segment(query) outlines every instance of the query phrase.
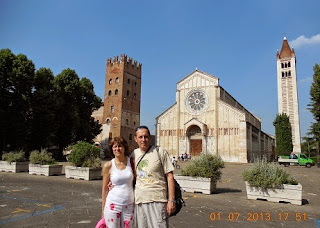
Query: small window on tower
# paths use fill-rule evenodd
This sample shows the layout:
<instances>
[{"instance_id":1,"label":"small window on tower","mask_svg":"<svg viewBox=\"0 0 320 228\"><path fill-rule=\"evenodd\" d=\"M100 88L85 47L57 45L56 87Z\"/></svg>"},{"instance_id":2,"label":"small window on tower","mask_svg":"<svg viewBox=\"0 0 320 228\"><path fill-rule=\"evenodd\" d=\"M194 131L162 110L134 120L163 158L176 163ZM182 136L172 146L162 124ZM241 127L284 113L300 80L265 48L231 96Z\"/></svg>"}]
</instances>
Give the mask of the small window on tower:
<instances>
[{"instance_id":1,"label":"small window on tower","mask_svg":"<svg viewBox=\"0 0 320 228\"><path fill-rule=\"evenodd\" d=\"M287 63L285 63L285 68L287 68Z\"/></svg>"},{"instance_id":2,"label":"small window on tower","mask_svg":"<svg viewBox=\"0 0 320 228\"><path fill-rule=\"evenodd\" d=\"M109 124L110 124L110 120L111 119L107 118L106 123Z\"/></svg>"},{"instance_id":3,"label":"small window on tower","mask_svg":"<svg viewBox=\"0 0 320 228\"><path fill-rule=\"evenodd\" d=\"M118 76L115 80L116 83L119 83L119 79Z\"/></svg>"},{"instance_id":4,"label":"small window on tower","mask_svg":"<svg viewBox=\"0 0 320 228\"><path fill-rule=\"evenodd\" d=\"M284 72L282 72L282 77L284 77Z\"/></svg>"},{"instance_id":5,"label":"small window on tower","mask_svg":"<svg viewBox=\"0 0 320 228\"><path fill-rule=\"evenodd\" d=\"M127 90L127 96L130 96L130 92L131 91Z\"/></svg>"},{"instance_id":6,"label":"small window on tower","mask_svg":"<svg viewBox=\"0 0 320 228\"><path fill-rule=\"evenodd\" d=\"M128 78L127 83L130 84L130 79L129 80Z\"/></svg>"},{"instance_id":7,"label":"small window on tower","mask_svg":"<svg viewBox=\"0 0 320 228\"><path fill-rule=\"evenodd\" d=\"M284 64L282 62L281 64L281 68L284 68Z\"/></svg>"},{"instance_id":8,"label":"small window on tower","mask_svg":"<svg viewBox=\"0 0 320 228\"><path fill-rule=\"evenodd\" d=\"M291 67L291 62L289 60L288 65L288 67Z\"/></svg>"},{"instance_id":9,"label":"small window on tower","mask_svg":"<svg viewBox=\"0 0 320 228\"><path fill-rule=\"evenodd\" d=\"M115 90L115 95L118 95L118 89Z\"/></svg>"},{"instance_id":10,"label":"small window on tower","mask_svg":"<svg viewBox=\"0 0 320 228\"><path fill-rule=\"evenodd\" d=\"M288 76L291 76L291 71L288 71Z\"/></svg>"},{"instance_id":11,"label":"small window on tower","mask_svg":"<svg viewBox=\"0 0 320 228\"><path fill-rule=\"evenodd\" d=\"M134 93L133 97L136 98L136 93Z\"/></svg>"},{"instance_id":12,"label":"small window on tower","mask_svg":"<svg viewBox=\"0 0 320 228\"><path fill-rule=\"evenodd\" d=\"M112 93L111 90L109 90L108 94L110 97Z\"/></svg>"},{"instance_id":13,"label":"small window on tower","mask_svg":"<svg viewBox=\"0 0 320 228\"><path fill-rule=\"evenodd\" d=\"M109 82L110 86L112 83L112 79L110 79Z\"/></svg>"},{"instance_id":14,"label":"small window on tower","mask_svg":"<svg viewBox=\"0 0 320 228\"><path fill-rule=\"evenodd\" d=\"M114 113L114 106L111 106L111 113Z\"/></svg>"},{"instance_id":15,"label":"small window on tower","mask_svg":"<svg viewBox=\"0 0 320 228\"><path fill-rule=\"evenodd\" d=\"M134 120L133 125L136 126L136 122Z\"/></svg>"},{"instance_id":16,"label":"small window on tower","mask_svg":"<svg viewBox=\"0 0 320 228\"><path fill-rule=\"evenodd\" d=\"M137 86L137 82L134 82L135 88Z\"/></svg>"},{"instance_id":17,"label":"small window on tower","mask_svg":"<svg viewBox=\"0 0 320 228\"><path fill-rule=\"evenodd\" d=\"M130 120L126 119L126 125L129 125L129 121Z\"/></svg>"}]
</instances>

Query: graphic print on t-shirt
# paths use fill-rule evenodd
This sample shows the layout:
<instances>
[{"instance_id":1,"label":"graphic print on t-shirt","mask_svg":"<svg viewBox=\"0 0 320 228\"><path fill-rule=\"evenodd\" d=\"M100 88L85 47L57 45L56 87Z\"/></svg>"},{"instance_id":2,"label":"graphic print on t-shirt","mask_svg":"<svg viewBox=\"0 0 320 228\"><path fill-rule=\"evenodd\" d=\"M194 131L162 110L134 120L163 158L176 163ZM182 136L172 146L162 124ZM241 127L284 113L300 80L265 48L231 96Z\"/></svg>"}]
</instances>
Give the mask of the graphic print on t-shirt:
<instances>
[{"instance_id":1,"label":"graphic print on t-shirt","mask_svg":"<svg viewBox=\"0 0 320 228\"><path fill-rule=\"evenodd\" d=\"M143 179L148 177L148 170L147 172L148 168L147 170L148 166L148 160L143 160L139 163L138 168L138 174L139 178Z\"/></svg>"}]
</instances>

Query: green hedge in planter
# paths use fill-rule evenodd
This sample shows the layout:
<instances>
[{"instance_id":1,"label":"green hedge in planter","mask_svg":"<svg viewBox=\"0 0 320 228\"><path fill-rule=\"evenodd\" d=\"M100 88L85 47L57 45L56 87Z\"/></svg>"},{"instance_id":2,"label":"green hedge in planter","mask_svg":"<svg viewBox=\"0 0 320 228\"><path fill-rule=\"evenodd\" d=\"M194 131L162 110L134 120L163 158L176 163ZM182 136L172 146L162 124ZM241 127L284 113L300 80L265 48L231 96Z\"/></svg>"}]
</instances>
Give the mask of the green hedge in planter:
<instances>
[{"instance_id":1,"label":"green hedge in planter","mask_svg":"<svg viewBox=\"0 0 320 228\"><path fill-rule=\"evenodd\" d=\"M37 150L31 151L29 159L31 164L51 165L56 163L54 158L52 157L52 153L51 153L44 149L43 148L40 152Z\"/></svg>"},{"instance_id":2,"label":"green hedge in planter","mask_svg":"<svg viewBox=\"0 0 320 228\"><path fill-rule=\"evenodd\" d=\"M211 154L203 154L199 156L190 161L185 168L181 170L181 175L185 176L200 177L211 178L215 181L218 181L221 177L222 174L221 169L224 168L224 164L223 160L219 157Z\"/></svg>"},{"instance_id":3,"label":"green hedge in planter","mask_svg":"<svg viewBox=\"0 0 320 228\"><path fill-rule=\"evenodd\" d=\"M5 161L10 162L8 163L15 162L22 162L26 161L25 156L25 152L21 150L19 151L13 151L6 153L2 155L2 160Z\"/></svg>"},{"instance_id":4,"label":"green hedge in planter","mask_svg":"<svg viewBox=\"0 0 320 228\"><path fill-rule=\"evenodd\" d=\"M250 186L255 187L259 187L263 189L271 188L272 189L281 187L281 185L286 184L293 185L297 185L298 183L295 179L288 174L285 170L279 167L274 164L271 164L266 161L266 159L262 159L254 162L253 166L251 168L245 169L242 173L244 180L248 182Z\"/></svg>"},{"instance_id":5,"label":"green hedge in planter","mask_svg":"<svg viewBox=\"0 0 320 228\"><path fill-rule=\"evenodd\" d=\"M100 149L93 145L89 143L82 141L81 141L76 144L68 147L67 150L71 150L72 151L68 158L69 162L73 165L79 167L86 167L99 168L101 167L100 150Z\"/></svg>"}]
</instances>

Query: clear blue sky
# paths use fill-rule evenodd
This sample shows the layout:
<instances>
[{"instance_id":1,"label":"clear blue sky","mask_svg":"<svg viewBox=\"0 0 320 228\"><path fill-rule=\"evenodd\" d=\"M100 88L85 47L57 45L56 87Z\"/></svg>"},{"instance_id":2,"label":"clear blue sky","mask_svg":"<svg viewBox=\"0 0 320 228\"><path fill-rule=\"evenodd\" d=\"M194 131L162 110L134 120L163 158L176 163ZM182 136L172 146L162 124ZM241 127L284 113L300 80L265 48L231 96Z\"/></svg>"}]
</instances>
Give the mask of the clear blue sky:
<instances>
[{"instance_id":1,"label":"clear blue sky","mask_svg":"<svg viewBox=\"0 0 320 228\"><path fill-rule=\"evenodd\" d=\"M142 63L142 81L141 124L148 125L154 133L155 118L175 102L176 83L195 70L195 68L220 78L220 85L225 89L252 113L262 118L262 130L268 133L274 134L274 128L272 124L277 112L276 51L281 49L284 34L295 49L297 60L298 85L301 131L301 136L305 135L313 118L306 108L310 100L309 92L315 63L320 63L320 0L285 0L255 1L251 0L213 1L190 0L180 1L171 0L155 1L123 1L45 0L0 0L0 48L10 48L14 54L23 53L35 63L37 69L44 67L50 68L56 75L66 68L74 69L80 77L87 77L93 82L96 94L103 98L105 81L106 59L123 53Z\"/></svg>"}]
</instances>

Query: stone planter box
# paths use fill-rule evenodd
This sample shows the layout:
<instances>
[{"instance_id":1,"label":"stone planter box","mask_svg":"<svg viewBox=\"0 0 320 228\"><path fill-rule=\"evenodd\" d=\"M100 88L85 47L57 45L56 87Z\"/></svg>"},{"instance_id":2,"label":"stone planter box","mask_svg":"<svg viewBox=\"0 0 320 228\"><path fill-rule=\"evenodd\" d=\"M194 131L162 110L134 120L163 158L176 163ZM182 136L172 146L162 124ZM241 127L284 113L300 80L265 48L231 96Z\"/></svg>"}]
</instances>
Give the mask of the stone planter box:
<instances>
[{"instance_id":1,"label":"stone planter box","mask_svg":"<svg viewBox=\"0 0 320 228\"><path fill-rule=\"evenodd\" d=\"M20 172L28 172L28 166L29 162L12 162L10 163L6 161L0 161L0 171L11 172L15 173Z\"/></svg>"},{"instance_id":2,"label":"stone planter box","mask_svg":"<svg viewBox=\"0 0 320 228\"><path fill-rule=\"evenodd\" d=\"M98 180L102 179L101 173L102 169L100 168L96 168L82 167L66 166L65 169L65 174L66 178L71 179L76 179L89 180L93 180L98 179Z\"/></svg>"},{"instance_id":3,"label":"stone planter box","mask_svg":"<svg viewBox=\"0 0 320 228\"><path fill-rule=\"evenodd\" d=\"M210 178L195 177L185 176L175 175L174 177L179 184L182 189L187 192L201 193L206 194L211 194L212 192L216 187L216 182L214 181Z\"/></svg>"},{"instance_id":4,"label":"stone planter box","mask_svg":"<svg viewBox=\"0 0 320 228\"><path fill-rule=\"evenodd\" d=\"M63 165L56 164L52 165L47 165L33 164L29 164L29 174L42 175L46 176L61 175Z\"/></svg>"},{"instance_id":5,"label":"stone planter box","mask_svg":"<svg viewBox=\"0 0 320 228\"><path fill-rule=\"evenodd\" d=\"M260 188L256 187L252 187L246 182L247 199L263 199L272 202L288 202L292 204L298 205L302 205L302 188L301 184L295 185L289 185L285 184L284 183L283 188L275 189L269 189L263 190Z\"/></svg>"}]
</instances>

